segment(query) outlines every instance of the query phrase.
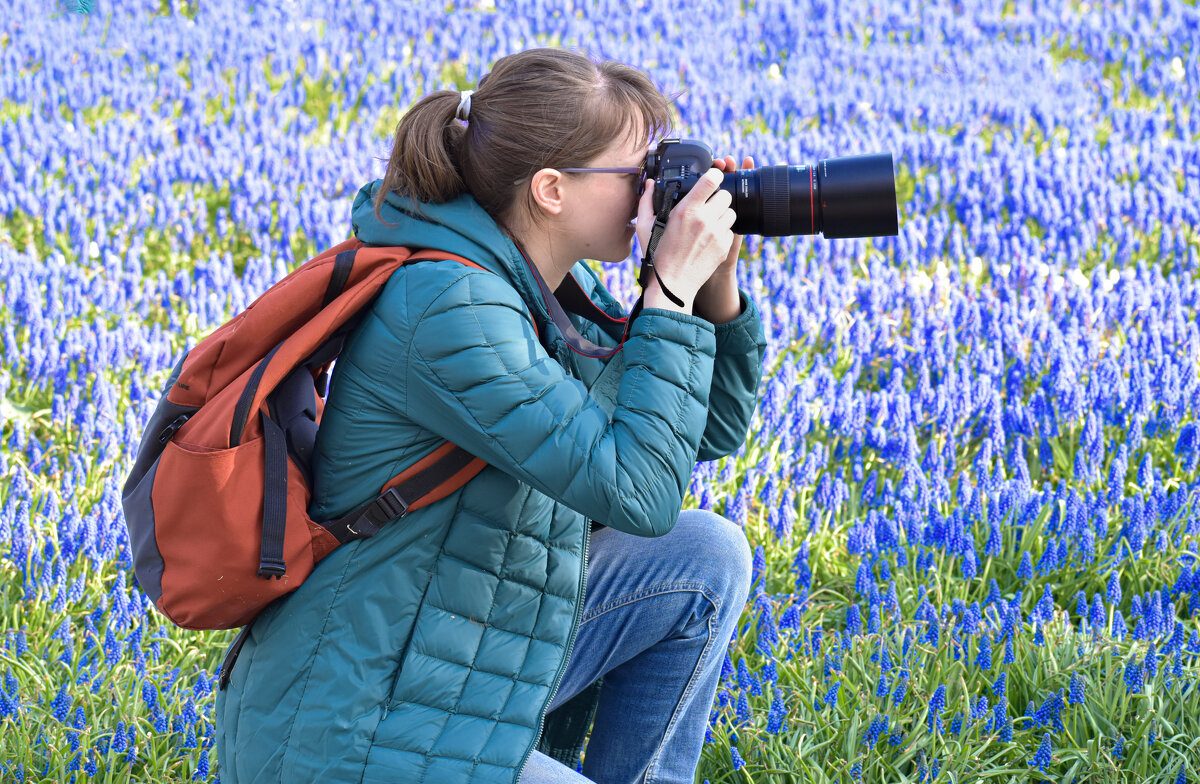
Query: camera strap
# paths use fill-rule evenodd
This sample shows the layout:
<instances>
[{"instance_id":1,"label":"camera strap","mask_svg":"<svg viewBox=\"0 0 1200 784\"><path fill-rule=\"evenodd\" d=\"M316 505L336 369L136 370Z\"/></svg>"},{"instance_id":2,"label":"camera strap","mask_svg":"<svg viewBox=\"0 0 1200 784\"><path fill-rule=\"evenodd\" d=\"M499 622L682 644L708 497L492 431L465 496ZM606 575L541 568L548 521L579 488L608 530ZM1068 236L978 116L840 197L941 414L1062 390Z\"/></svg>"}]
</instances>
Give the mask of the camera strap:
<instances>
[{"instance_id":1,"label":"camera strap","mask_svg":"<svg viewBox=\"0 0 1200 784\"><path fill-rule=\"evenodd\" d=\"M684 307L683 301L672 293L664 284L653 263L653 256L662 235L666 227L666 221L680 186L679 181L673 181L668 184L662 201L662 205L656 216L649 240L644 254L641 268L638 277L638 281L644 291L649 281L648 273L652 271L664 294L677 306Z\"/></svg>"}]
</instances>

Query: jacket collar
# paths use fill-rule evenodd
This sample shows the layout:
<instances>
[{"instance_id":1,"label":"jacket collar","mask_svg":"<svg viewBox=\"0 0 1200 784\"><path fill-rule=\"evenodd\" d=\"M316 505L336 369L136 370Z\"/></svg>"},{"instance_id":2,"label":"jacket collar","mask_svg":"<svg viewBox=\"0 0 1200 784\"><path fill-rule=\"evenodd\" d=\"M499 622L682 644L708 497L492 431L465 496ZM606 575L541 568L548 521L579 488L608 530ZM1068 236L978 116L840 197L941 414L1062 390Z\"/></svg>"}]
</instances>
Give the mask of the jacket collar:
<instances>
[{"instance_id":1,"label":"jacket collar","mask_svg":"<svg viewBox=\"0 0 1200 784\"><path fill-rule=\"evenodd\" d=\"M353 232L360 241L370 246L404 246L416 250L424 248L440 250L462 256L505 278L529 305L540 324L550 320L550 314L531 265L513 242L470 194L464 194L446 203L434 204L389 192L380 211L382 221L375 215L374 198L382 180L374 180L359 190L352 207ZM591 287L584 283L585 291Z\"/></svg>"}]
</instances>

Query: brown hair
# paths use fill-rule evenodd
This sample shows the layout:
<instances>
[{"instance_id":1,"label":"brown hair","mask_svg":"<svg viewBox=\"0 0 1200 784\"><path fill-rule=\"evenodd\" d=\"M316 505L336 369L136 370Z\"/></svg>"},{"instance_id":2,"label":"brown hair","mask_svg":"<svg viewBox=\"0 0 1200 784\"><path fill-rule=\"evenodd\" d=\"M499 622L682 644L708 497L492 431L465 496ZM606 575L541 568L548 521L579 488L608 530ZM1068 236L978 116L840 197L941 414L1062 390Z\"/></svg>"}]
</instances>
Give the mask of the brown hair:
<instances>
[{"instance_id":1,"label":"brown hair","mask_svg":"<svg viewBox=\"0 0 1200 784\"><path fill-rule=\"evenodd\" d=\"M528 187L523 204L516 201L517 194L540 168L584 167L633 127L646 133L634 142L648 141L666 132L670 125L671 100L662 94L643 71L611 60L595 62L586 56L565 50L542 48L501 57L473 92L466 125L455 119L460 99L458 91L440 90L418 100L398 122L390 161L374 201L377 218L388 193L393 191L429 203L444 203L466 192L509 234L515 210L522 206L535 221L539 218Z\"/></svg>"}]
</instances>

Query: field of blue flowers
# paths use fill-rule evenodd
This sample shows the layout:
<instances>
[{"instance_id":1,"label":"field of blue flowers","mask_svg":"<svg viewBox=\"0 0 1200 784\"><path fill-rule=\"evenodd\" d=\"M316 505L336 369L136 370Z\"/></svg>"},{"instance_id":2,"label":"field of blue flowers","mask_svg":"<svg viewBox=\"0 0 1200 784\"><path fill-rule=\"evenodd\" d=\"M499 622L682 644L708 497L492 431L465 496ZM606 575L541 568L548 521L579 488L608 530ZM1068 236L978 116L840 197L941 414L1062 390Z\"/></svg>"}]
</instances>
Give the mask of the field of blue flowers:
<instances>
[{"instance_id":1,"label":"field of blue flowers","mask_svg":"<svg viewBox=\"0 0 1200 784\"><path fill-rule=\"evenodd\" d=\"M717 152L774 164L880 151L896 155L902 232L887 239L747 238L740 280L762 309L769 341L759 412L738 455L697 466L687 504L716 509L743 525L755 552L755 584L723 673L697 782L1200 781L1200 14L1194 1L970 0L930 3L913 0L480 0L472 4L97 0L88 15L34 0L14 0L0 19L0 780L44 782L217 780L212 714L215 672L231 633L182 632L156 613L134 581L119 494L145 422L178 355L301 262L349 236L351 199L361 184L382 175L398 115L427 90L470 87L503 53L556 44L640 65L677 101L680 134L709 141ZM637 296L633 264L602 270L610 289L630 305Z\"/></svg>"}]
</instances>

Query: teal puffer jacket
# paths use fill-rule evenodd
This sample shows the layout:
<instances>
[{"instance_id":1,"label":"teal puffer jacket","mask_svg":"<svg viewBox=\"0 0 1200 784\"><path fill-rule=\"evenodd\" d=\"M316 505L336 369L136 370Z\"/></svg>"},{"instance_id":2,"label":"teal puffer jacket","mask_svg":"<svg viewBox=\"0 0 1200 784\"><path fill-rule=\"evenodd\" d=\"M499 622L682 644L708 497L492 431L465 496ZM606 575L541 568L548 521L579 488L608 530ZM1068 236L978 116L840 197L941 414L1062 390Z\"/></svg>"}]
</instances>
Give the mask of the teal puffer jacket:
<instances>
[{"instance_id":1,"label":"teal puffer jacket","mask_svg":"<svg viewBox=\"0 0 1200 784\"><path fill-rule=\"evenodd\" d=\"M335 518L377 494L386 482L448 439L489 465L458 492L383 527L374 538L341 546L326 558L295 593L268 608L255 622L225 688L217 696L217 748L222 782L489 782L512 784L541 735L544 715L570 656L583 604L590 520L639 536L663 536L675 523L695 463L735 452L742 444L755 405L765 341L757 309L742 291L743 315L716 327L702 318L649 307L638 312L623 349L609 361L576 356L553 323L532 273L517 248L469 195L442 205L420 205L390 193L381 223L374 214L375 181L360 190L353 207L354 234L366 244L441 249L473 260L487 272L452 261L417 263L394 274L350 338L335 368L314 457L313 518ZM595 303L619 320L625 311L584 262L571 271ZM599 327L572 314L580 333L601 346L618 346L622 325ZM596 383L610 361L622 370Z\"/></svg>"}]
</instances>

